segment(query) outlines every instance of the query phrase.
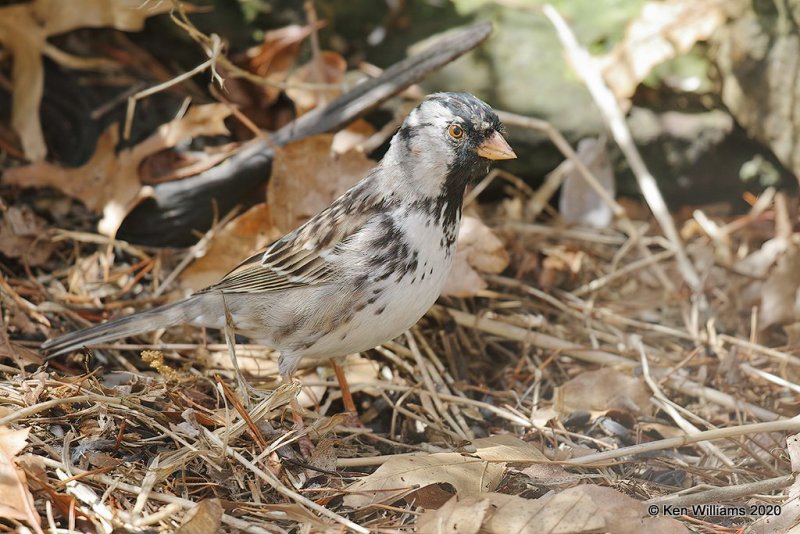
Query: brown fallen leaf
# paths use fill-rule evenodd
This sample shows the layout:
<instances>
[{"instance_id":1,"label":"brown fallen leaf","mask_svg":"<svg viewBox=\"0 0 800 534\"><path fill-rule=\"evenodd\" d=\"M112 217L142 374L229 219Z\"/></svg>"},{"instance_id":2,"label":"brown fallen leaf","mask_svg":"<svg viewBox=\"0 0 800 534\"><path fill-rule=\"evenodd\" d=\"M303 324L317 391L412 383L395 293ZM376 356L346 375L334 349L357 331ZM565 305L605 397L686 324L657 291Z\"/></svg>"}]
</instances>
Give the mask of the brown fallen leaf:
<instances>
[{"instance_id":1,"label":"brown fallen leaf","mask_svg":"<svg viewBox=\"0 0 800 534\"><path fill-rule=\"evenodd\" d=\"M314 136L292 143L276 151L267 193L272 225L282 233L292 230L326 207L334 200L362 178L374 167L375 163L359 152L352 151L339 155L333 154L331 148L333 135L325 134Z\"/></svg>"},{"instance_id":2,"label":"brown fallen leaf","mask_svg":"<svg viewBox=\"0 0 800 534\"><path fill-rule=\"evenodd\" d=\"M345 128L335 133L332 141L331 150L337 154L344 154L352 150L359 150L361 144L375 134L376 130L370 123L360 117L350 124Z\"/></svg>"},{"instance_id":3,"label":"brown fallen leaf","mask_svg":"<svg viewBox=\"0 0 800 534\"><path fill-rule=\"evenodd\" d=\"M464 497L494 490L500 482L507 463L544 462L548 461L535 447L513 436L499 435L473 441L477 452L467 455L452 452L392 457L373 473L347 486L348 495L344 496L344 504L356 509L375 503L390 503L417 489L434 484L448 484L454 488L457 496Z\"/></svg>"},{"instance_id":4,"label":"brown fallen leaf","mask_svg":"<svg viewBox=\"0 0 800 534\"><path fill-rule=\"evenodd\" d=\"M286 94L295 104L298 116L303 114L320 105L331 101L341 94L341 88L310 88L305 86L309 84L326 84L333 85L342 83L347 69L347 62L340 54L330 51L321 51L319 62L312 60L299 68L288 77Z\"/></svg>"},{"instance_id":5,"label":"brown fallen leaf","mask_svg":"<svg viewBox=\"0 0 800 534\"><path fill-rule=\"evenodd\" d=\"M787 241L787 246L783 253L778 255L766 279L760 289L761 299L759 318L759 325L762 329L775 324L786 324L795 322L800 316L800 234L794 234L791 239Z\"/></svg>"},{"instance_id":6,"label":"brown fallen leaf","mask_svg":"<svg viewBox=\"0 0 800 534\"><path fill-rule=\"evenodd\" d=\"M128 213L142 200L151 194L151 190L141 185L138 174L139 165L146 157L198 136L228 134L223 120L231 113L229 106L222 104L209 104L190 108L184 116L163 125L149 137L135 146L116 153L115 148L119 139L117 125L112 125L101 135L94 153L88 162L80 167L68 168L45 162L9 169L3 176L8 183L25 187L54 187L66 194L83 202L90 210L104 214L98 225L98 231L105 235L113 236Z\"/></svg>"},{"instance_id":7,"label":"brown fallen leaf","mask_svg":"<svg viewBox=\"0 0 800 534\"><path fill-rule=\"evenodd\" d=\"M488 286L479 273L490 273L494 274L502 272L509 265L509 255L500 239L476 216L465 215L462 220L457 241L457 251L453 267L446 281L442 291L442 295L465 297L474 296Z\"/></svg>"},{"instance_id":8,"label":"brown fallen leaf","mask_svg":"<svg viewBox=\"0 0 800 534\"><path fill-rule=\"evenodd\" d=\"M27 444L29 429L19 430L13 430L7 427L0 427L0 493L3 497L0 501L0 517L8 518L26 522L35 532L42 533L40 517L34 506L34 499L28 487L25 472L17 465L15 457L22 451Z\"/></svg>"},{"instance_id":9,"label":"brown fallen leaf","mask_svg":"<svg viewBox=\"0 0 800 534\"><path fill-rule=\"evenodd\" d=\"M217 281L239 264L243 260L281 236L281 233L275 230L271 222L271 210L267 203L262 203L252 207L244 213L228 223L214 235L204 255L193 262L179 278L182 285L196 291L208 286Z\"/></svg>"},{"instance_id":10,"label":"brown fallen leaf","mask_svg":"<svg viewBox=\"0 0 800 534\"><path fill-rule=\"evenodd\" d=\"M477 450L473 454L483 460L492 461L496 461L513 464L534 462L541 463L549 463L549 461L540 450L530 443L524 441L515 436L508 434L499 434L489 437L476 439L471 443Z\"/></svg>"},{"instance_id":11,"label":"brown fallen leaf","mask_svg":"<svg viewBox=\"0 0 800 534\"><path fill-rule=\"evenodd\" d=\"M724 9L724 2L716 1L698 2L694 0L668 0L647 2L643 7L640 14L628 27L623 41L617 45L611 53L599 60L604 64L603 71L605 79L618 98L626 99L632 96L636 88L646 77L654 67L666 61L689 51L696 42L708 39L725 20Z\"/></svg>"},{"instance_id":12,"label":"brown fallen leaf","mask_svg":"<svg viewBox=\"0 0 800 534\"><path fill-rule=\"evenodd\" d=\"M503 465L491 463L456 453L436 453L428 455L419 455L391 458L373 473L359 480L347 487L349 494L344 497L344 504L353 508L360 508L377 503L391 503L402 497L410 491L433 484L451 484L458 495L467 496L494 490L502 479Z\"/></svg>"},{"instance_id":13,"label":"brown fallen leaf","mask_svg":"<svg viewBox=\"0 0 800 534\"><path fill-rule=\"evenodd\" d=\"M418 520L418 531L433 534L573 534L603 532L612 532L616 534L630 534L649 531L672 534L689 532L682 524L670 518L648 516L642 503L613 489L594 485L582 485L534 500L506 494L490 493L464 498L454 497L440 509L423 513Z\"/></svg>"},{"instance_id":14,"label":"brown fallen leaf","mask_svg":"<svg viewBox=\"0 0 800 534\"><path fill-rule=\"evenodd\" d=\"M610 224L613 218L613 210L607 205L572 164L564 179L559 200L559 212L567 224L583 225L599 228L605 228ZM580 141L577 148L578 159L584 163L611 198L615 197L616 186L614 174L604 142L597 139L587 138Z\"/></svg>"},{"instance_id":15,"label":"brown fallen leaf","mask_svg":"<svg viewBox=\"0 0 800 534\"><path fill-rule=\"evenodd\" d=\"M242 58L237 58L236 62L247 70L277 84L286 80L299 54L302 43L313 31L313 26L291 25L266 32L261 44L247 50ZM261 105L266 107L275 102L282 90L276 86L261 85L260 90L264 96Z\"/></svg>"},{"instance_id":16,"label":"brown fallen leaf","mask_svg":"<svg viewBox=\"0 0 800 534\"><path fill-rule=\"evenodd\" d=\"M45 157L47 150L41 128L39 110L44 84L42 53L57 61L69 56L57 50L48 41L49 37L81 28L98 27L111 27L124 31L138 31L143 28L145 19L151 16L169 11L172 7L169 2L149 2L143 3L139 0L68 0L36 0L0 8L0 40L14 57L12 76L12 126L19 135L24 152L31 161L39 161Z\"/></svg>"},{"instance_id":17,"label":"brown fallen leaf","mask_svg":"<svg viewBox=\"0 0 800 534\"><path fill-rule=\"evenodd\" d=\"M216 498L211 498L202 500L187 513L177 531L178 534L214 534L220 531L221 520L223 512L223 508L220 499Z\"/></svg>"},{"instance_id":18,"label":"brown fallen leaf","mask_svg":"<svg viewBox=\"0 0 800 534\"><path fill-rule=\"evenodd\" d=\"M44 264L49 258L55 246L44 234L47 227L45 220L35 214L28 206L21 206L11 206L3 213L3 217L0 221L0 253L10 258L20 258L30 266L36 266Z\"/></svg>"},{"instance_id":19,"label":"brown fallen leaf","mask_svg":"<svg viewBox=\"0 0 800 534\"><path fill-rule=\"evenodd\" d=\"M637 413L651 410L649 391L641 379L629 376L610 368L602 369L583 372L557 388L554 393L553 405L556 410L563 414L568 414L578 410L584 410L598 412L604 412L613 408L630 411Z\"/></svg>"}]
</instances>

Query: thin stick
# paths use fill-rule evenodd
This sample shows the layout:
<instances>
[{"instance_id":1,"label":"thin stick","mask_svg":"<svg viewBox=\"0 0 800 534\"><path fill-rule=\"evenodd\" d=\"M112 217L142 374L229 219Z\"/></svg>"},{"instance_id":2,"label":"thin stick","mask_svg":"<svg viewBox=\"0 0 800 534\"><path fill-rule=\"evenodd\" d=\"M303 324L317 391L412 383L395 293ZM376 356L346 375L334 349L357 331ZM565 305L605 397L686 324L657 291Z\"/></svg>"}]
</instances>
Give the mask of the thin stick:
<instances>
[{"instance_id":1,"label":"thin stick","mask_svg":"<svg viewBox=\"0 0 800 534\"><path fill-rule=\"evenodd\" d=\"M642 364L642 373L645 381L652 391L657 404L661 408L670 416L680 429L690 435L696 435L701 432L697 427L680 415L674 404L663 392L658 384L651 375L649 363L645 349L641 341L638 337L634 342L638 349L640 354L640 360ZM710 443L700 441L699 445L705 452L718 458L722 463L730 468L734 467L734 462L726 456L721 449Z\"/></svg>"},{"instance_id":2,"label":"thin stick","mask_svg":"<svg viewBox=\"0 0 800 534\"><path fill-rule=\"evenodd\" d=\"M656 254L648 256L632 262L626 266L598 278L572 291L572 294L579 298L587 293L596 291L613 281L630 274L649 265L671 258L675 254L675 250L665 250Z\"/></svg>"},{"instance_id":3,"label":"thin stick","mask_svg":"<svg viewBox=\"0 0 800 534\"><path fill-rule=\"evenodd\" d=\"M747 373L756 376L780 386L788 389L796 393L800 393L800 385L794 383L775 375L753 367L745 363L741 363L740 368Z\"/></svg>"},{"instance_id":4,"label":"thin stick","mask_svg":"<svg viewBox=\"0 0 800 534\"><path fill-rule=\"evenodd\" d=\"M748 413L759 419L766 421L787 420L779 415L771 411L748 402L743 401L726 393L704 386L696 382L677 376L670 376L668 379L668 386L684 394L706 400L727 408Z\"/></svg>"},{"instance_id":5,"label":"thin stick","mask_svg":"<svg viewBox=\"0 0 800 534\"><path fill-rule=\"evenodd\" d=\"M703 441L726 439L750 434L776 432L800 432L800 415L794 418L762 423L758 423L710 430L701 432L692 436L680 436L622 448L615 450L597 453L584 456L567 461L566 465L588 465L604 463L622 457L675 448Z\"/></svg>"},{"instance_id":6,"label":"thin stick","mask_svg":"<svg viewBox=\"0 0 800 534\"><path fill-rule=\"evenodd\" d=\"M650 255L650 251L644 245L635 227L622 206L614 199L579 157L577 153L559 131L546 121L507 112L498 111L498 115L502 122L545 132L553 143L565 157L571 161L578 172L586 182L611 209L614 215L619 221L621 228L630 238L634 240L639 251L645 257ZM653 272L665 288L670 291L675 291L675 286L657 262L653 267Z\"/></svg>"},{"instance_id":7,"label":"thin stick","mask_svg":"<svg viewBox=\"0 0 800 534\"><path fill-rule=\"evenodd\" d=\"M186 268L196 259L203 256L206 252L211 241L224 226L239 214L239 209L234 209L229 212L216 224L212 226L196 244L191 247L178 264L169 274L159 286L153 294L153 297L159 297Z\"/></svg>"},{"instance_id":8,"label":"thin stick","mask_svg":"<svg viewBox=\"0 0 800 534\"><path fill-rule=\"evenodd\" d=\"M764 480L732 486L720 487L687 495L674 495L663 497L656 497L643 502L646 504L657 503L661 505L680 506L689 506L695 504L715 503L777 490L790 486L794 481L796 477L792 474L782 476Z\"/></svg>"},{"instance_id":9,"label":"thin stick","mask_svg":"<svg viewBox=\"0 0 800 534\"><path fill-rule=\"evenodd\" d=\"M628 368L636 367L636 363L624 357L600 350L584 348L580 345L573 343L542 333L533 331L484 316L480 317L451 308L445 308L446 312L454 319L457 324L482 331L509 339L531 344L542 349L556 351L582 361L603 365L613 365Z\"/></svg>"},{"instance_id":10,"label":"thin stick","mask_svg":"<svg viewBox=\"0 0 800 534\"><path fill-rule=\"evenodd\" d=\"M138 495L142 490L142 488L123 482L113 477L88 471L71 465L70 470L86 479L97 481L108 486L112 486L118 489L133 495ZM245 532L251 532L255 534L270 534L270 531L254 525L251 525L243 520L227 514L223 514L222 518L222 522ZM172 495L155 492L151 492L150 498L157 501L164 502L169 504L174 503L178 504L185 510L191 509L197 506L197 502ZM63 469L64 465L59 461L42 456L38 458L48 467L59 469Z\"/></svg>"},{"instance_id":11,"label":"thin stick","mask_svg":"<svg viewBox=\"0 0 800 534\"><path fill-rule=\"evenodd\" d=\"M268 484L276 491L282 495L316 512L322 516L326 517L352 530L362 534L370 534L369 529L363 527L349 520L321 505L293 491L280 482L271 472L263 470L245 458L243 455L224 444L220 437L207 429L203 428L205 435L210 442L224 451L225 455L235 459Z\"/></svg>"},{"instance_id":12,"label":"thin stick","mask_svg":"<svg viewBox=\"0 0 800 534\"><path fill-rule=\"evenodd\" d=\"M718 337L719 341L750 350L793 365L800 366L800 358L791 354L789 354L765 346L732 336L725 334L720 334Z\"/></svg>"},{"instance_id":13,"label":"thin stick","mask_svg":"<svg viewBox=\"0 0 800 534\"><path fill-rule=\"evenodd\" d=\"M683 244L655 179L646 166L634 143L616 98L606 84L588 52L580 46L572 31L555 8L548 4L543 7L543 11L555 28L573 66L586 85L619 146L629 163L644 196L662 230L674 247L679 269L687 285L698 295L702 289L702 283L684 249Z\"/></svg>"}]
</instances>

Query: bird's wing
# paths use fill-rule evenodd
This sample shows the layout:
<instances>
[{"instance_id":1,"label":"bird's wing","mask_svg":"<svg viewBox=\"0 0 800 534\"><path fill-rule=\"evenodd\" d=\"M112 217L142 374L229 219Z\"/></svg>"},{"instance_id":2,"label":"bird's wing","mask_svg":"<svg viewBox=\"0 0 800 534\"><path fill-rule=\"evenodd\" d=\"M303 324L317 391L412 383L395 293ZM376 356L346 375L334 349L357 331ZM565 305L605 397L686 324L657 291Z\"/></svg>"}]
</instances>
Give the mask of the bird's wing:
<instances>
[{"instance_id":1,"label":"bird's wing","mask_svg":"<svg viewBox=\"0 0 800 534\"><path fill-rule=\"evenodd\" d=\"M330 261L329 252L359 232L374 214L378 205L370 202L362 203L357 211L351 211L353 203L347 203L347 194L302 226L272 244L263 252L258 253L245 260L214 285L205 288L201 292L243 293L281 290L296 287L321 284L330 281L337 268Z\"/></svg>"}]
</instances>

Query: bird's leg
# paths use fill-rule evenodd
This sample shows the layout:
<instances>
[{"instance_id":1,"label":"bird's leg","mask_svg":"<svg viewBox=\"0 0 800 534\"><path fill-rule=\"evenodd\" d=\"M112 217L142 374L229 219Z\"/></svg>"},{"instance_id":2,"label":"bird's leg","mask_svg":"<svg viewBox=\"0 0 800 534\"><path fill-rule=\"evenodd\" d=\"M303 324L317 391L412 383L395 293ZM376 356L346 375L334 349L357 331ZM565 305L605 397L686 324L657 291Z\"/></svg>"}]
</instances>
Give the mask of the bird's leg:
<instances>
[{"instance_id":1,"label":"bird's leg","mask_svg":"<svg viewBox=\"0 0 800 534\"><path fill-rule=\"evenodd\" d=\"M305 427L302 415L303 409L300 405L297 397L293 397L290 401L290 406L292 413L292 419L295 424L295 430L301 435L298 440L298 444L302 454L306 459L311 458L314 450L314 446L307 434L305 432ZM292 384L292 379L289 374L281 374L282 381L286 384Z\"/></svg>"},{"instance_id":2,"label":"bird's leg","mask_svg":"<svg viewBox=\"0 0 800 534\"><path fill-rule=\"evenodd\" d=\"M353 427L364 427L359 418L358 413L343 369L334 359L331 359L331 363L340 387L344 408L347 415L347 425Z\"/></svg>"}]
</instances>

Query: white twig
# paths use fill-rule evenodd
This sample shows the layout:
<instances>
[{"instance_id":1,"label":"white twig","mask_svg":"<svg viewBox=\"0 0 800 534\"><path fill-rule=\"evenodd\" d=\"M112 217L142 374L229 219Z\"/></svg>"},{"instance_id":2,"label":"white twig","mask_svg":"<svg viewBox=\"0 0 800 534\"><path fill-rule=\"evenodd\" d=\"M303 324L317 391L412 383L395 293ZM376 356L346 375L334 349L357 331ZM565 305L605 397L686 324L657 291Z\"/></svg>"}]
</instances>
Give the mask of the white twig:
<instances>
[{"instance_id":1,"label":"white twig","mask_svg":"<svg viewBox=\"0 0 800 534\"><path fill-rule=\"evenodd\" d=\"M658 187L655 179L646 166L634 143L622 112L614 95L605 83L600 73L588 52L580 46L574 34L561 16L550 4L543 6L543 11L555 28L573 66L586 85L606 122L613 136L629 163L644 197L665 235L674 246L679 269L687 285L697 294L702 290L702 283L686 253L676 227Z\"/></svg>"}]
</instances>

